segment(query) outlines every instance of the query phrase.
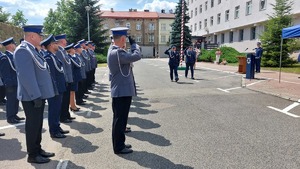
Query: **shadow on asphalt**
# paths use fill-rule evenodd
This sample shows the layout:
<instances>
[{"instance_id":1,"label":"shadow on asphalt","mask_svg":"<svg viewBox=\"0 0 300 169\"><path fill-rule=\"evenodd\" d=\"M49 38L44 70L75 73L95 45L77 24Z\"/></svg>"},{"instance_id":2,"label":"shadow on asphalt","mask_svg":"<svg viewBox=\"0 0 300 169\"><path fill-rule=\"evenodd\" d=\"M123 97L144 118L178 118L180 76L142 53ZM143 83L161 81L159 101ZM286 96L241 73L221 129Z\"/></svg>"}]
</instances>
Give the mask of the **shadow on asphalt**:
<instances>
[{"instance_id":1,"label":"shadow on asphalt","mask_svg":"<svg viewBox=\"0 0 300 169\"><path fill-rule=\"evenodd\" d=\"M143 129L150 129L157 128L161 127L161 125L157 123L155 123L149 120L140 118L138 117L129 117L128 120L128 124L133 125L135 125Z\"/></svg>"},{"instance_id":2,"label":"shadow on asphalt","mask_svg":"<svg viewBox=\"0 0 300 169\"><path fill-rule=\"evenodd\" d=\"M146 168L164 169L168 168L175 169L191 169L194 167L187 166L180 164L176 164L169 160L164 157L157 155L156 154L143 151L135 151L131 154L123 155L119 155L120 157L125 159L128 160L133 161L139 164L141 167Z\"/></svg>"},{"instance_id":3,"label":"shadow on asphalt","mask_svg":"<svg viewBox=\"0 0 300 169\"><path fill-rule=\"evenodd\" d=\"M36 164L32 163L31 165L36 169L52 168L53 169L57 168L58 169L64 168L65 169L85 169L85 167L79 166L70 161L68 161L67 166L66 168L63 167L64 163L61 163L62 166L58 167L58 165L60 161L54 160L52 160L48 163L40 165L42 164Z\"/></svg>"},{"instance_id":4,"label":"shadow on asphalt","mask_svg":"<svg viewBox=\"0 0 300 169\"><path fill-rule=\"evenodd\" d=\"M109 102L109 100L105 100L98 97L94 98L89 98L85 99L95 103L108 102Z\"/></svg>"},{"instance_id":5,"label":"shadow on asphalt","mask_svg":"<svg viewBox=\"0 0 300 169\"><path fill-rule=\"evenodd\" d=\"M4 161L7 160L12 161L21 159L26 158L24 157L28 154L25 152L21 151L22 147L21 144L18 139L15 138L11 139L5 139L5 136L4 136L0 138L0 145L1 143L0 150L1 154L0 155L0 161Z\"/></svg>"},{"instance_id":6,"label":"shadow on asphalt","mask_svg":"<svg viewBox=\"0 0 300 169\"><path fill-rule=\"evenodd\" d=\"M151 114L155 114L159 112L155 110L149 110L137 107L131 107L130 110L130 112L136 112L138 114L144 114L142 115Z\"/></svg>"},{"instance_id":7,"label":"shadow on asphalt","mask_svg":"<svg viewBox=\"0 0 300 169\"><path fill-rule=\"evenodd\" d=\"M150 99L140 97L138 96L135 97L134 96L132 100L135 101L145 101Z\"/></svg>"},{"instance_id":8,"label":"shadow on asphalt","mask_svg":"<svg viewBox=\"0 0 300 169\"><path fill-rule=\"evenodd\" d=\"M133 101L131 105L133 105L137 107L151 107L151 105L150 104L140 103L142 102Z\"/></svg>"},{"instance_id":9,"label":"shadow on asphalt","mask_svg":"<svg viewBox=\"0 0 300 169\"><path fill-rule=\"evenodd\" d=\"M186 84L193 85L195 83L187 82L181 82L179 81L175 83L180 84Z\"/></svg>"},{"instance_id":10,"label":"shadow on asphalt","mask_svg":"<svg viewBox=\"0 0 300 169\"><path fill-rule=\"evenodd\" d=\"M83 122L72 121L72 123L66 123L65 125L71 126L69 127L71 128L78 131L82 134L88 134L99 133L103 132L103 129L101 128L97 128L89 123Z\"/></svg>"},{"instance_id":11,"label":"shadow on asphalt","mask_svg":"<svg viewBox=\"0 0 300 169\"><path fill-rule=\"evenodd\" d=\"M52 140L58 142L62 144L62 147L65 147L70 148L72 153L75 154L79 154L95 152L99 147L100 146L91 145L93 144L89 141L80 136L72 137L74 136L67 136L66 138L62 139L54 139Z\"/></svg>"},{"instance_id":12,"label":"shadow on asphalt","mask_svg":"<svg viewBox=\"0 0 300 169\"><path fill-rule=\"evenodd\" d=\"M129 136L127 137L132 137L141 141L146 141L154 145L161 146L170 146L171 144L170 140L168 140L164 137L159 135L148 132L140 131L133 131L125 135Z\"/></svg>"}]
</instances>

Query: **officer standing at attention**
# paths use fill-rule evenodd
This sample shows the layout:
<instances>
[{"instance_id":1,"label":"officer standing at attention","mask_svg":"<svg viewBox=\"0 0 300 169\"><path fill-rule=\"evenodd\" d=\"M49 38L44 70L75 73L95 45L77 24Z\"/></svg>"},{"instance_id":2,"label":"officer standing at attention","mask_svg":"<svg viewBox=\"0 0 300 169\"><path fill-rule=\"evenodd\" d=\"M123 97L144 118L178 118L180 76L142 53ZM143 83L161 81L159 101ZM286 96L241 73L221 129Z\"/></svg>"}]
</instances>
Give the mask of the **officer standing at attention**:
<instances>
[{"instance_id":1,"label":"officer standing at attention","mask_svg":"<svg viewBox=\"0 0 300 169\"><path fill-rule=\"evenodd\" d=\"M58 45L56 39L52 36L54 35L50 35L50 36L41 42L41 46L44 46L46 50L45 56L44 57L48 64L50 69L51 76L54 82L57 92L55 96L46 100L48 100L48 120L50 135L53 138L66 138L65 134L69 133L70 132L66 130L62 130L59 123L61 106L62 106L62 100L63 94L66 90L66 83L64 75L64 70L61 62L54 53L58 52Z\"/></svg>"},{"instance_id":2,"label":"officer standing at attention","mask_svg":"<svg viewBox=\"0 0 300 169\"><path fill-rule=\"evenodd\" d=\"M41 25L25 25L23 29L25 33L24 38L25 39L16 49L14 53L14 59L16 68L18 83L18 98L22 103L23 107L26 117L25 126L26 142L28 157L27 161L30 163L46 163L51 160L46 157L52 157L56 154L44 151L41 147L42 133L43 120L43 116L45 104L45 99L51 98L55 96L53 82L50 75L47 63L37 50L36 46L39 46L43 36L42 32L43 26Z\"/></svg>"},{"instance_id":3,"label":"officer standing at attention","mask_svg":"<svg viewBox=\"0 0 300 169\"><path fill-rule=\"evenodd\" d=\"M19 107L19 101L17 98L17 76L14 62L13 57L13 53L16 49L16 45L12 37L2 42L2 45L6 48L5 55L3 55L0 59L0 71L2 75L2 79L5 86L6 96L7 100L6 107L6 112L7 122L11 124L15 124L20 122L20 120L25 120L25 118L18 117L17 115Z\"/></svg>"},{"instance_id":4,"label":"officer standing at attention","mask_svg":"<svg viewBox=\"0 0 300 169\"><path fill-rule=\"evenodd\" d=\"M111 92L112 102L113 116L112 133L113 149L115 154L126 154L134 152L129 144L125 145L125 131L129 113L130 107L132 100L132 96L136 96L136 90L134 78L132 69L133 65L132 63L141 59L139 47L133 39L129 36L129 40L131 47L131 52L133 53L129 53L125 50L126 48L126 40L127 32L128 28L124 27L119 27L111 29L113 36L114 44L108 56L107 61L108 65L111 75Z\"/></svg>"},{"instance_id":5,"label":"officer standing at attention","mask_svg":"<svg viewBox=\"0 0 300 169\"><path fill-rule=\"evenodd\" d=\"M67 45L67 43L66 38L67 38L66 34L63 34L55 36L55 39L58 40L58 45L59 49L55 54L60 61L62 62L64 71L64 74L66 82L66 90L63 94L61 107L60 114L60 121L63 123L68 123L73 122L71 121L75 119L75 117L71 117L69 110L71 85L73 81L73 77L72 66L71 61L65 49L64 49Z\"/></svg>"},{"instance_id":6,"label":"officer standing at attention","mask_svg":"<svg viewBox=\"0 0 300 169\"><path fill-rule=\"evenodd\" d=\"M176 51L176 47L174 44L171 48L167 49L164 53L169 56L169 62L168 62L170 70L170 77L172 82L173 80L173 71L175 75L175 81L177 82L179 80L178 76L178 72L177 72L180 61L180 56L178 52Z\"/></svg>"},{"instance_id":7,"label":"officer standing at attention","mask_svg":"<svg viewBox=\"0 0 300 169\"><path fill-rule=\"evenodd\" d=\"M0 75L0 87L2 85L3 86L4 85L1 79L1 72ZM0 50L0 57L1 59L2 55L4 55ZM0 136L4 136L6 134L4 133L0 133ZM0 48L1 50L2 46L0 43ZM0 94L1 94L1 93L0 92Z\"/></svg>"},{"instance_id":8,"label":"officer standing at attention","mask_svg":"<svg viewBox=\"0 0 300 169\"><path fill-rule=\"evenodd\" d=\"M4 99L5 97L5 87L1 78L1 72L0 74L0 106L5 105L6 104L6 100ZM0 51L0 57L3 55L5 55ZM1 42L0 44L0 49L2 48Z\"/></svg>"},{"instance_id":9,"label":"officer standing at attention","mask_svg":"<svg viewBox=\"0 0 300 169\"><path fill-rule=\"evenodd\" d=\"M191 79L194 79L194 65L196 61L196 51L194 51L192 46L188 46L190 47L186 50L185 51L185 56L186 56L185 61L186 63L185 76L187 79L189 68L191 71Z\"/></svg>"},{"instance_id":10,"label":"officer standing at attention","mask_svg":"<svg viewBox=\"0 0 300 169\"><path fill-rule=\"evenodd\" d=\"M85 101L83 100L84 96L84 92L86 77L87 79L86 75L85 60L82 56L82 49L80 44L78 43L74 46L75 50L75 54L76 56L80 61L81 65L81 69L80 70L82 79L78 83L78 90L79 91L75 92L76 104L79 105L85 105Z\"/></svg>"},{"instance_id":11,"label":"officer standing at attention","mask_svg":"<svg viewBox=\"0 0 300 169\"><path fill-rule=\"evenodd\" d=\"M261 59L263 52L263 48L261 46L261 42L257 42L257 48L255 48L256 52L255 53L255 67L256 73L260 73L260 69Z\"/></svg>"}]
</instances>

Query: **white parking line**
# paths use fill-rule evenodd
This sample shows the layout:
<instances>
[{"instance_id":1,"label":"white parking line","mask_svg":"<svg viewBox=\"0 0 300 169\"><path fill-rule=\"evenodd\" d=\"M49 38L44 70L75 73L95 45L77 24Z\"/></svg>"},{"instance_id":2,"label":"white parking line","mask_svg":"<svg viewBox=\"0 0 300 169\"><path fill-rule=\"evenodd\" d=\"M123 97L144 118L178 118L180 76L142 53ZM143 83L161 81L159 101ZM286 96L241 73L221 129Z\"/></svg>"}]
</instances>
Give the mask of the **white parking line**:
<instances>
[{"instance_id":1,"label":"white parking line","mask_svg":"<svg viewBox=\"0 0 300 169\"><path fill-rule=\"evenodd\" d=\"M233 74L235 75L221 76L223 77L211 78L214 79L220 79L234 76L240 76L237 74Z\"/></svg>"},{"instance_id":2,"label":"white parking line","mask_svg":"<svg viewBox=\"0 0 300 169\"><path fill-rule=\"evenodd\" d=\"M23 125L25 125L25 122L21 122L23 123L13 124L15 125L9 125L1 127L0 126L0 130L11 128Z\"/></svg>"},{"instance_id":3,"label":"white parking line","mask_svg":"<svg viewBox=\"0 0 300 169\"><path fill-rule=\"evenodd\" d=\"M229 93L230 90L234 90L242 88L243 87L237 87L233 88L225 89L217 88L217 89L227 93Z\"/></svg>"},{"instance_id":4,"label":"white parking line","mask_svg":"<svg viewBox=\"0 0 300 169\"><path fill-rule=\"evenodd\" d=\"M300 103L296 102L294 102L294 103L283 109L282 110L271 106L266 106L269 108L285 114L295 118L299 118L300 116L290 113L289 111L294 108L300 105Z\"/></svg>"},{"instance_id":5,"label":"white parking line","mask_svg":"<svg viewBox=\"0 0 300 169\"><path fill-rule=\"evenodd\" d=\"M58 164L56 168L57 169L66 169L68 164L69 160L63 160L61 159Z\"/></svg>"}]
</instances>

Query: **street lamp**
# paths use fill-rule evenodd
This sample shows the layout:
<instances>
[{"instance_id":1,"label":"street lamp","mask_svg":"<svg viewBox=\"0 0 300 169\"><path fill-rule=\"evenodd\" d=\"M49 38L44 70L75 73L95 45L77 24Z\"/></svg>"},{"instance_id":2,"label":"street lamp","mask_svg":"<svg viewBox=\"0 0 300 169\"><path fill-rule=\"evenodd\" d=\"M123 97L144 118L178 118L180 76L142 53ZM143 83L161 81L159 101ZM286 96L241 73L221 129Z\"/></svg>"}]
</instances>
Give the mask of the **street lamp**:
<instances>
[{"instance_id":1,"label":"street lamp","mask_svg":"<svg viewBox=\"0 0 300 169\"><path fill-rule=\"evenodd\" d=\"M90 6L85 6L85 8L87 12L87 16L88 28L88 41L90 41L90 33L89 20L89 12L91 8Z\"/></svg>"}]
</instances>

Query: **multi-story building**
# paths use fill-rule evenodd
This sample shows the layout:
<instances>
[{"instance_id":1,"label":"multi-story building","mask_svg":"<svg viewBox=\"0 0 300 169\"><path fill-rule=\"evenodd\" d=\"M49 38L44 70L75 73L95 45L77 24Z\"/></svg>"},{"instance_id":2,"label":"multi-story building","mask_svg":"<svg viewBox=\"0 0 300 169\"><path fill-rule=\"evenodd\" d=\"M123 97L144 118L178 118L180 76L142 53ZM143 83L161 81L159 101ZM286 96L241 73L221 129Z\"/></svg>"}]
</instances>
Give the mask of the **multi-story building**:
<instances>
[{"instance_id":1,"label":"multi-story building","mask_svg":"<svg viewBox=\"0 0 300 169\"><path fill-rule=\"evenodd\" d=\"M129 29L128 34L133 37L136 41L141 47L141 50L143 57L154 57L162 54L161 50L166 50L169 40L170 33L171 29L170 30L170 25L174 20L174 14L159 13L155 12L150 12L149 10L139 11L135 9L129 9L129 11L114 11L112 7L110 11L101 11L101 18L104 18L103 25L103 29L109 29L116 27L128 27ZM107 42L111 41L110 40L110 36L111 32L107 31ZM126 46L129 47L129 42Z\"/></svg>"},{"instance_id":2,"label":"multi-story building","mask_svg":"<svg viewBox=\"0 0 300 169\"><path fill-rule=\"evenodd\" d=\"M159 34L158 39L159 37L158 46L159 44L158 56L161 57L168 57L168 56L164 54L165 50L170 46L170 39L171 34L170 33L172 30L171 24L174 22L175 16L172 12L171 10L170 13L165 13L164 9L163 11L162 9L161 13L158 13L158 17L159 17L158 21L159 29Z\"/></svg>"},{"instance_id":3,"label":"multi-story building","mask_svg":"<svg viewBox=\"0 0 300 169\"><path fill-rule=\"evenodd\" d=\"M275 4L275 0L187 0L190 18L189 26L192 31L192 35L206 38L207 43L216 43L227 46L233 47L242 53L247 48L251 49L256 47L256 42L260 40L259 37L265 29L264 25L268 19L269 16L274 12L272 4ZM293 16L293 24L300 24L300 18L300 0L294 0L293 10L291 12Z\"/></svg>"}]
</instances>

